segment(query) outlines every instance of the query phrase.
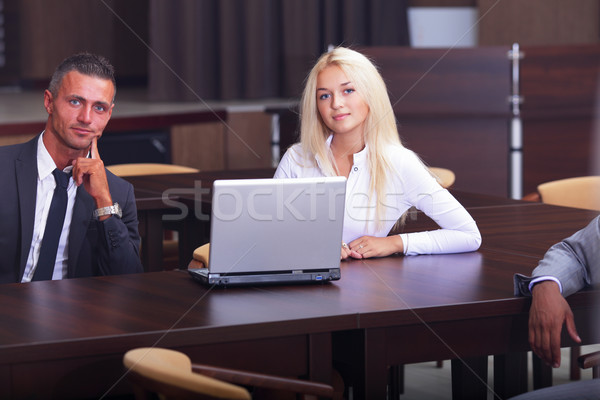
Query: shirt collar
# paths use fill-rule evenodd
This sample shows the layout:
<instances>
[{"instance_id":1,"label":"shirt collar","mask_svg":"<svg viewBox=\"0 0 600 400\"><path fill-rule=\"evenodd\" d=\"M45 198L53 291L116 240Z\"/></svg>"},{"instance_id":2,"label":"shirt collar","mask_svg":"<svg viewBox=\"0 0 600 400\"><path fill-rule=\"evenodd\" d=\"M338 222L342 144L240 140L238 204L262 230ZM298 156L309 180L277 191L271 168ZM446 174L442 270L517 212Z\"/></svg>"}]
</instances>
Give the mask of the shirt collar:
<instances>
[{"instance_id":1,"label":"shirt collar","mask_svg":"<svg viewBox=\"0 0 600 400\"><path fill-rule=\"evenodd\" d=\"M45 131L40 135L38 142L37 152L38 172L38 176L40 180L44 179L54 171L57 167L54 161L43 143L43 138ZM68 165L62 172L70 173L72 170L72 165Z\"/></svg>"},{"instance_id":2,"label":"shirt collar","mask_svg":"<svg viewBox=\"0 0 600 400\"><path fill-rule=\"evenodd\" d=\"M368 151L368 146L365 142L365 147L360 151L359 152L354 154L353 157L354 163L355 165L360 164L362 164L366 162Z\"/></svg>"},{"instance_id":3,"label":"shirt collar","mask_svg":"<svg viewBox=\"0 0 600 400\"><path fill-rule=\"evenodd\" d=\"M353 157L354 164L362 164L366 162L368 151L368 146L365 142L365 147L360 151L359 152L354 154ZM326 144L330 150L331 143L333 138L333 134L330 134L326 141Z\"/></svg>"}]
</instances>

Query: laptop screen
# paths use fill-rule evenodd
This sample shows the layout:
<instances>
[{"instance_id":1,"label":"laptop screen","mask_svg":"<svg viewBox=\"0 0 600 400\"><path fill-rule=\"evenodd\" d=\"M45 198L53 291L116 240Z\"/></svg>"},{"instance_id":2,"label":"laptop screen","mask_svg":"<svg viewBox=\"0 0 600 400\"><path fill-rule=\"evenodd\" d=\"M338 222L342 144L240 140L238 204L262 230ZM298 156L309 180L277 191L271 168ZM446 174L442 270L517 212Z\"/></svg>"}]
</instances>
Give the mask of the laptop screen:
<instances>
[{"instance_id":1,"label":"laptop screen","mask_svg":"<svg viewBox=\"0 0 600 400\"><path fill-rule=\"evenodd\" d=\"M293 271L339 268L344 212L346 179L342 177L319 178L218 180L214 182L211 221L211 243L209 261L210 273L230 274L262 272Z\"/></svg>"}]
</instances>

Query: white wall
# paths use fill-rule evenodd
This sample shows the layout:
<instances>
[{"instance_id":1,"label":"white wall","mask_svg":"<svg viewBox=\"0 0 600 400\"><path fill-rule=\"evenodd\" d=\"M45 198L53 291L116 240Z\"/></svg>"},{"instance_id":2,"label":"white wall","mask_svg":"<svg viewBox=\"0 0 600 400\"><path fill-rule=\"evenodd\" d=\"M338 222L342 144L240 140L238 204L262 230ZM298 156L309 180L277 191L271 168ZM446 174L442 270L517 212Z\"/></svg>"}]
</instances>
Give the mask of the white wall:
<instances>
[{"instance_id":1,"label":"white wall","mask_svg":"<svg viewBox=\"0 0 600 400\"><path fill-rule=\"evenodd\" d=\"M477 46L477 39L478 29L477 25L478 11L476 7L409 7L408 12L409 32L412 47L466 47Z\"/></svg>"}]
</instances>

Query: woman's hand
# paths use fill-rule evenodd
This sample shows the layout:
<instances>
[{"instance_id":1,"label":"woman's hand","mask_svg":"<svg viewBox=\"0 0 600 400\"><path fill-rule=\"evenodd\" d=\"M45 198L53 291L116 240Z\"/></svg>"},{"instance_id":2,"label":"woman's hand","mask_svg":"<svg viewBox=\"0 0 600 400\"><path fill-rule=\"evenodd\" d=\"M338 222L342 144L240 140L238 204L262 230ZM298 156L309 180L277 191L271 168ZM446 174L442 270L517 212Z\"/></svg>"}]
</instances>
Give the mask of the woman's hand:
<instances>
[{"instance_id":1,"label":"woman's hand","mask_svg":"<svg viewBox=\"0 0 600 400\"><path fill-rule=\"evenodd\" d=\"M350 258L350 257L355 258L361 258L360 254L357 253L351 250L350 249L348 245L344 242L342 243L341 252L341 260L344 260Z\"/></svg>"},{"instance_id":2,"label":"woman's hand","mask_svg":"<svg viewBox=\"0 0 600 400\"><path fill-rule=\"evenodd\" d=\"M396 253L402 253L404 249L402 240L399 235L391 235L393 236L383 237L363 236L349 243L348 245L350 253L349 255L354 258L360 258L383 257Z\"/></svg>"}]
</instances>

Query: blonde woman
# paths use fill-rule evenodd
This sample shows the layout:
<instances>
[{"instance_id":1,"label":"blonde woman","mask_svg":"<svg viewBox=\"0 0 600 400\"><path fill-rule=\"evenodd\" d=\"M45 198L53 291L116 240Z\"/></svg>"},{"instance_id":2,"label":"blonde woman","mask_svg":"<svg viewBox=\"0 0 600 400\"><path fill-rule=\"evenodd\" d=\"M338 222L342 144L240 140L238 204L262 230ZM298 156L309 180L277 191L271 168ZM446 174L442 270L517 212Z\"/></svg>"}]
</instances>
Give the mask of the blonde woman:
<instances>
[{"instance_id":1,"label":"blonde woman","mask_svg":"<svg viewBox=\"0 0 600 400\"><path fill-rule=\"evenodd\" d=\"M300 106L300 119L301 123L300 142L292 146L284 155L275 173L275 178L288 178L334 176L347 177L346 205L341 259L380 257L398 253L409 255L477 251L481 242L481 236L474 220L456 199L433 178L418 156L401 144L392 107L382 77L368 58L356 51L340 47L322 55L308 75ZM411 205L423 211L441 227L437 230L387 236L391 229Z\"/></svg>"}]
</instances>

